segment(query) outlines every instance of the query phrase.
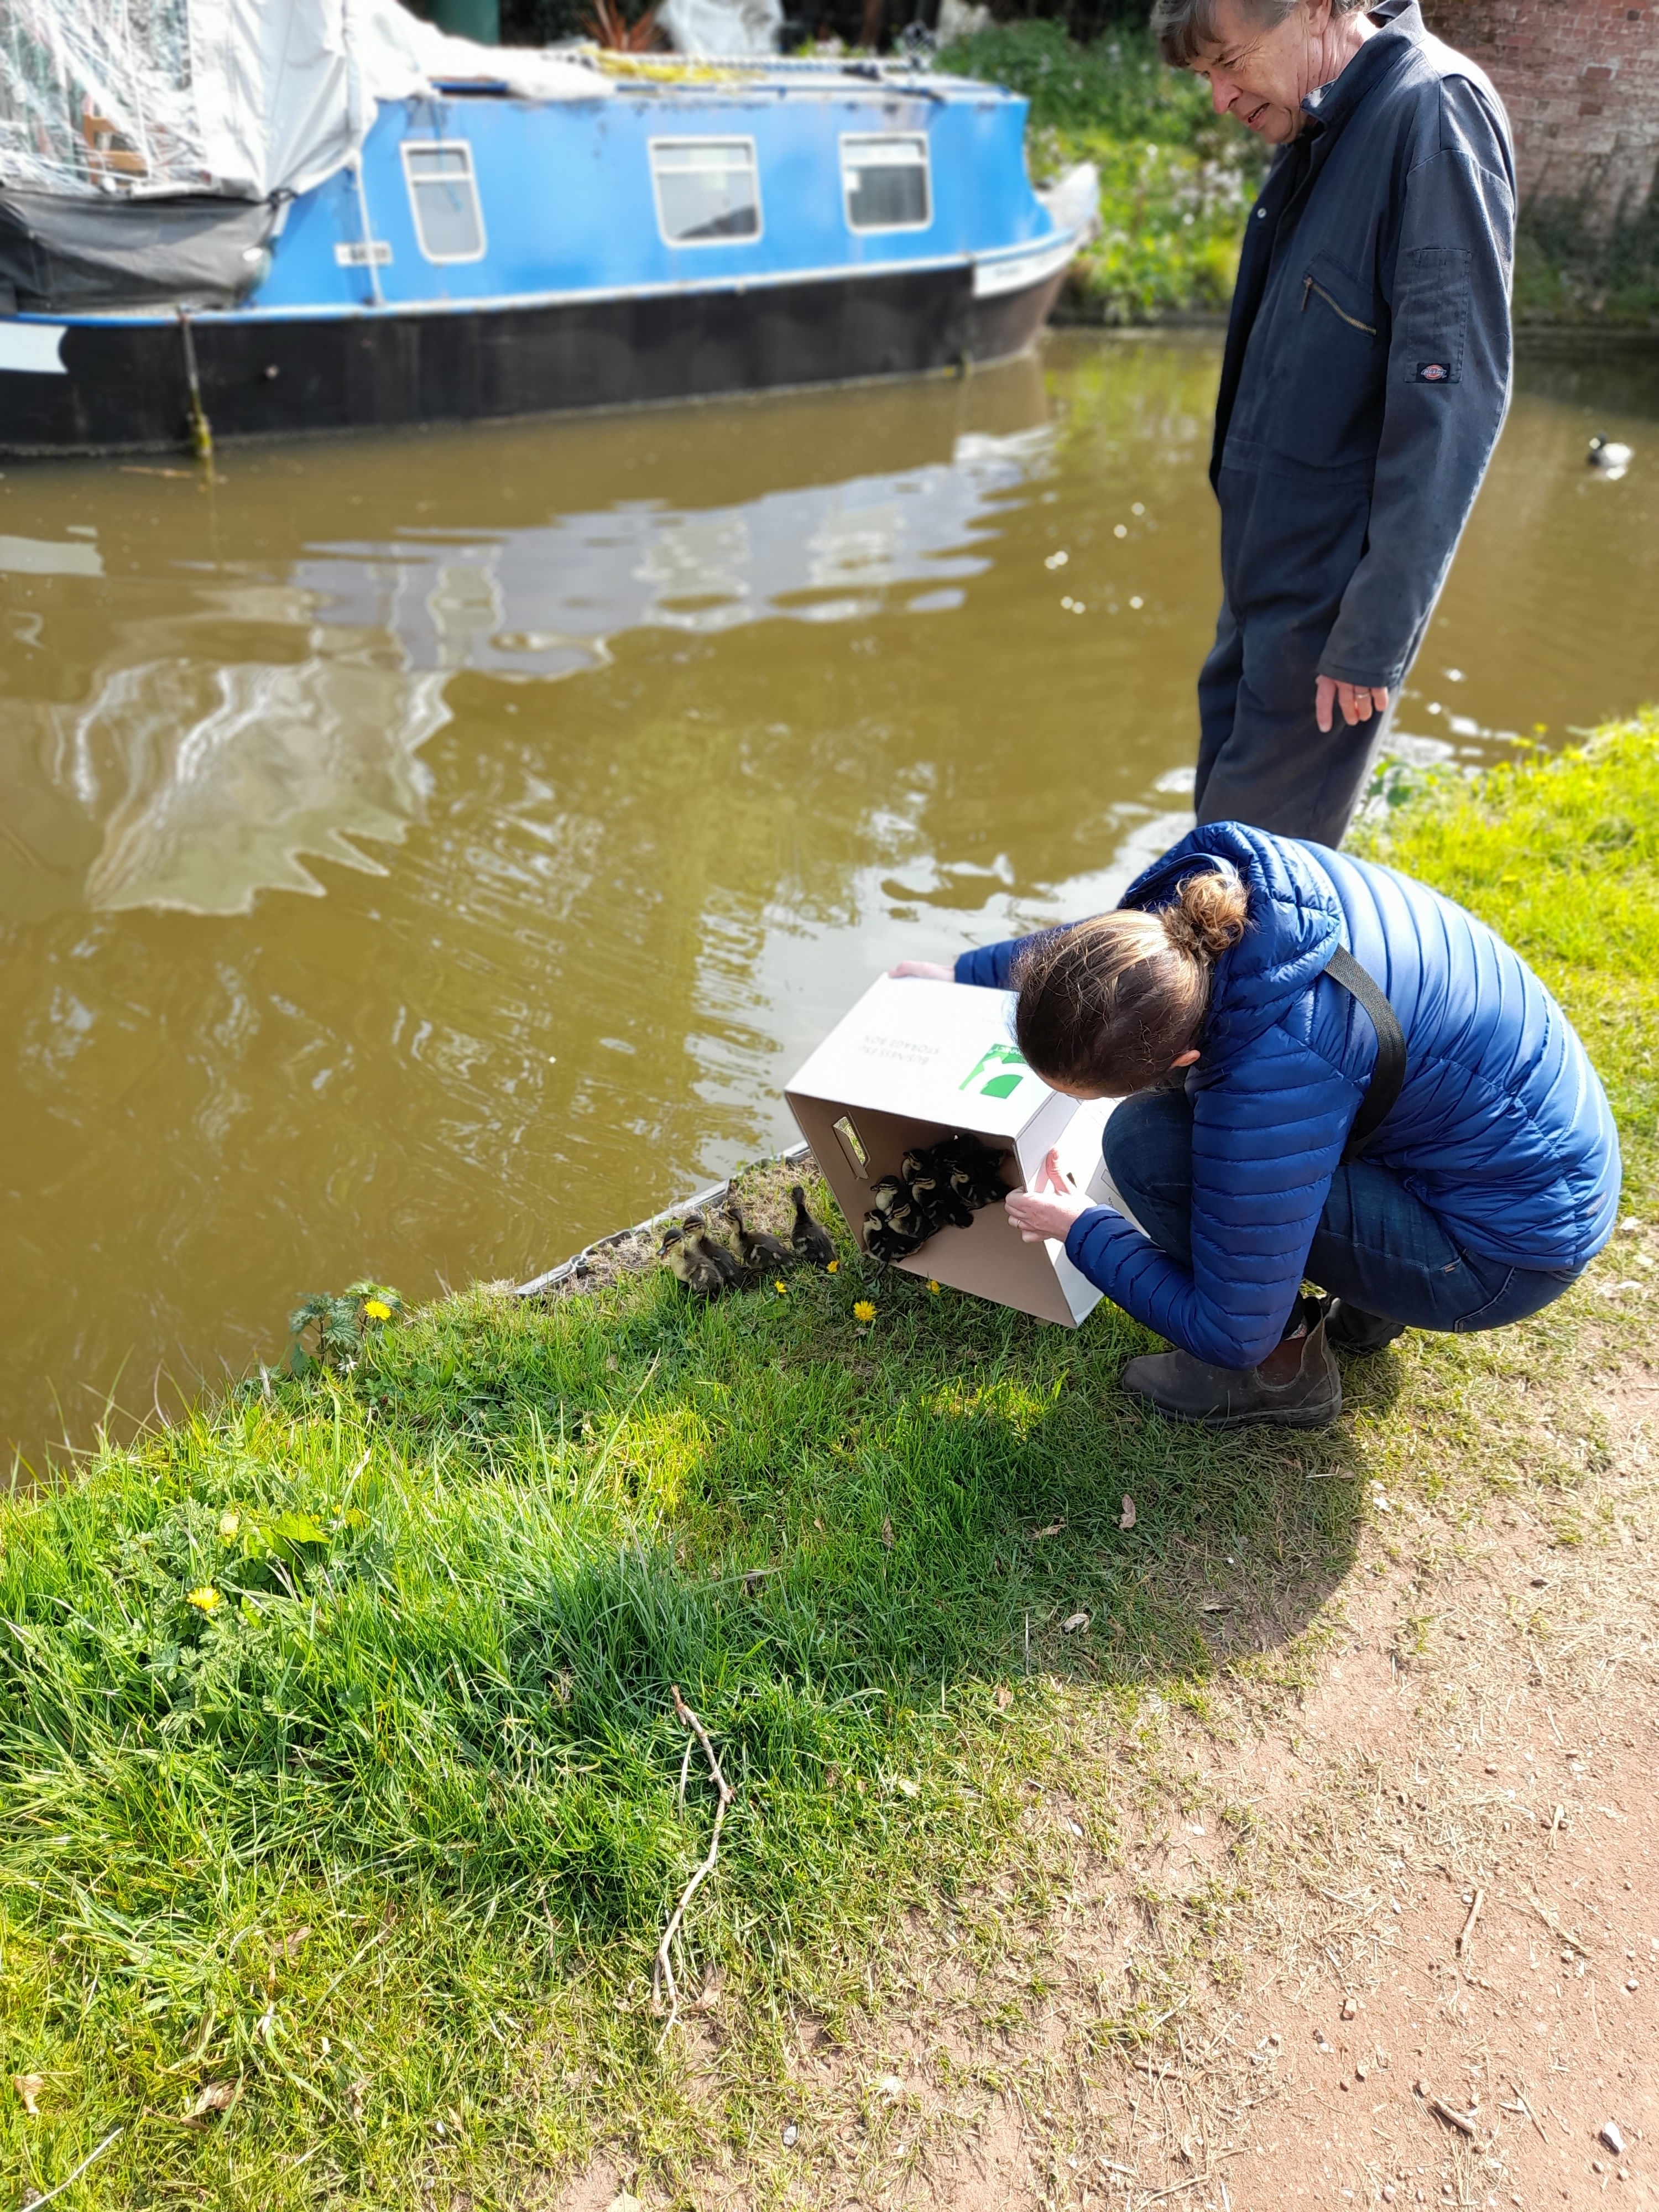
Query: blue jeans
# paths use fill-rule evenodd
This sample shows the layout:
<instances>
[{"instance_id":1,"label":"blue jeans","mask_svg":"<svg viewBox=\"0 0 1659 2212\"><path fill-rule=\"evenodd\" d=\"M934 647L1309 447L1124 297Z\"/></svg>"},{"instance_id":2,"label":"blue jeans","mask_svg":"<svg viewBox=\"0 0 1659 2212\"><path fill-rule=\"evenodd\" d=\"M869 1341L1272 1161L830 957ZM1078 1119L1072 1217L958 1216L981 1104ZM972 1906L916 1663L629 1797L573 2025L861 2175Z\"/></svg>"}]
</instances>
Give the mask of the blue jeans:
<instances>
[{"instance_id":1,"label":"blue jeans","mask_svg":"<svg viewBox=\"0 0 1659 2212\"><path fill-rule=\"evenodd\" d=\"M1394 1171L1361 1158L1338 1168L1306 1262L1306 1277L1359 1311L1422 1329L1461 1333L1489 1329L1527 1318L1560 1297L1582 1270L1528 1270L1468 1252L1455 1243L1432 1211L1409 1193ZM1107 1122L1103 1148L1111 1178L1139 1224L1173 1261L1191 1269L1192 1107L1182 1089L1143 1091L1121 1102Z\"/></svg>"}]
</instances>

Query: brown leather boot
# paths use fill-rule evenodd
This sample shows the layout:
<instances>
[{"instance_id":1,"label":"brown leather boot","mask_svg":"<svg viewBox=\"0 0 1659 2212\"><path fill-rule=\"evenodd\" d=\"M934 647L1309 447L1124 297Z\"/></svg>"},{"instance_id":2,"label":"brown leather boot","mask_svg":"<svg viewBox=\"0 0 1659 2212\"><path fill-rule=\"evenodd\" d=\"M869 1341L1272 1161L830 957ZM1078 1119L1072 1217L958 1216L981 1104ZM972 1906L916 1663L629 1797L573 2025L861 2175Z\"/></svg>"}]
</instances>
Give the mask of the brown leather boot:
<instances>
[{"instance_id":1,"label":"brown leather boot","mask_svg":"<svg viewBox=\"0 0 1659 2212\"><path fill-rule=\"evenodd\" d=\"M1262 1363L1253 1369L1232 1370L1208 1364L1180 1350L1135 1358L1123 1370L1122 1386L1128 1394L1146 1401L1170 1418L1228 1428L1259 1424L1314 1429L1335 1421L1343 1405L1340 1376L1326 1340L1325 1314L1320 1310L1316 1320L1296 1335L1286 1337Z\"/></svg>"}]
</instances>

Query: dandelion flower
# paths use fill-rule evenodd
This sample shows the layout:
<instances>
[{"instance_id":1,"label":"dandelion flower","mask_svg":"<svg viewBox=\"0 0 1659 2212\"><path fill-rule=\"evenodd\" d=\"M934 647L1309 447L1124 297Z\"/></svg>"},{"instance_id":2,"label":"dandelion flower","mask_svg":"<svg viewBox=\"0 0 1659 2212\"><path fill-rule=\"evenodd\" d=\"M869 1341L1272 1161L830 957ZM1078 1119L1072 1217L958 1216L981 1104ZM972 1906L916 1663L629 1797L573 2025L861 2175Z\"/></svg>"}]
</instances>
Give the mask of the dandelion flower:
<instances>
[{"instance_id":1,"label":"dandelion flower","mask_svg":"<svg viewBox=\"0 0 1659 2212\"><path fill-rule=\"evenodd\" d=\"M929 1293L933 1295L939 1295L941 1291L941 1285L937 1279L929 1279L927 1287Z\"/></svg>"},{"instance_id":2,"label":"dandelion flower","mask_svg":"<svg viewBox=\"0 0 1659 2212\"><path fill-rule=\"evenodd\" d=\"M220 1592L212 1585L204 1585L191 1590L187 1595L187 1602L204 1613L210 1613L217 1609L222 1602Z\"/></svg>"},{"instance_id":3,"label":"dandelion flower","mask_svg":"<svg viewBox=\"0 0 1659 2212\"><path fill-rule=\"evenodd\" d=\"M221 1516L218 1525L218 1531L221 1538L228 1540L235 1537L240 1528L240 1515L234 1510L227 1510Z\"/></svg>"},{"instance_id":4,"label":"dandelion flower","mask_svg":"<svg viewBox=\"0 0 1659 2212\"><path fill-rule=\"evenodd\" d=\"M775 1292L781 1297L787 1295L787 1285L781 1280L775 1280L774 1285Z\"/></svg>"},{"instance_id":5,"label":"dandelion flower","mask_svg":"<svg viewBox=\"0 0 1659 2212\"><path fill-rule=\"evenodd\" d=\"M872 1322L876 1317L878 1307L871 1301L861 1299L855 1302L853 1310L854 1317L861 1322Z\"/></svg>"},{"instance_id":6,"label":"dandelion flower","mask_svg":"<svg viewBox=\"0 0 1659 2212\"><path fill-rule=\"evenodd\" d=\"M363 1310L367 1318L379 1322L389 1320L392 1316L392 1309L386 1303L377 1297L366 1300Z\"/></svg>"},{"instance_id":7,"label":"dandelion flower","mask_svg":"<svg viewBox=\"0 0 1659 2212\"><path fill-rule=\"evenodd\" d=\"M838 1260L832 1260L826 1265L826 1273L832 1274L838 1273L839 1266Z\"/></svg>"}]
</instances>

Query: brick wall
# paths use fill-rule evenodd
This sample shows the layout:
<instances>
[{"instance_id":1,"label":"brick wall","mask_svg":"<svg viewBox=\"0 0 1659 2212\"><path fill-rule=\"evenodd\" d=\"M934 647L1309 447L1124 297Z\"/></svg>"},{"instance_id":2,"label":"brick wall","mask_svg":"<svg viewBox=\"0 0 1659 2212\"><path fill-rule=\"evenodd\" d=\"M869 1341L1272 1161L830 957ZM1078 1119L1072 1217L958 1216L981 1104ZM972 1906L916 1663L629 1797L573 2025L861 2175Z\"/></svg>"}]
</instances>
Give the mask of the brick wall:
<instances>
[{"instance_id":1,"label":"brick wall","mask_svg":"<svg viewBox=\"0 0 1659 2212\"><path fill-rule=\"evenodd\" d=\"M1659 154L1659 3L1627 4L1627 0L1428 0L1425 12L1437 34L1480 64L1505 101L1515 131L1522 204L1577 203L1591 228L1605 233L1633 221L1653 198Z\"/></svg>"}]
</instances>

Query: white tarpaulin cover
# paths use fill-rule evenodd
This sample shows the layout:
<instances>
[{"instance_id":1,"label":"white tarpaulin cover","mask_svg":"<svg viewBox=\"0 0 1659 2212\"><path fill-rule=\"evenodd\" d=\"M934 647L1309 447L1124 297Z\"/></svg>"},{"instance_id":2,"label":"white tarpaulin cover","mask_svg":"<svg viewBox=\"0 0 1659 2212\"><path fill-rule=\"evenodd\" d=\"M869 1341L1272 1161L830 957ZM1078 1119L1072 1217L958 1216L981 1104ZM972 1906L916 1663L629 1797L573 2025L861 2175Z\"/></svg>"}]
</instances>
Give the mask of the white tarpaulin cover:
<instances>
[{"instance_id":1,"label":"white tarpaulin cover","mask_svg":"<svg viewBox=\"0 0 1659 2212\"><path fill-rule=\"evenodd\" d=\"M7 0L0 9L0 185L53 193L137 195L209 192L257 199L313 186L354 156L374 119L376 101L430 94L436 81L483 79L533 100L605 98L611 82L577 57L479 45L445 34L388 0Z\"/></svg>"},{"instance_id":2,"label":"white tarpaulin cover","mask_svg":"<svg viewBox=\"0 0 1659 2212\"><path fill-rule=\"evenodd\" d=\"M679 53L698 58L772 55L777 52L784 16L781 0L662 0L657 16Z\"/></svg>"}]
</instances>

